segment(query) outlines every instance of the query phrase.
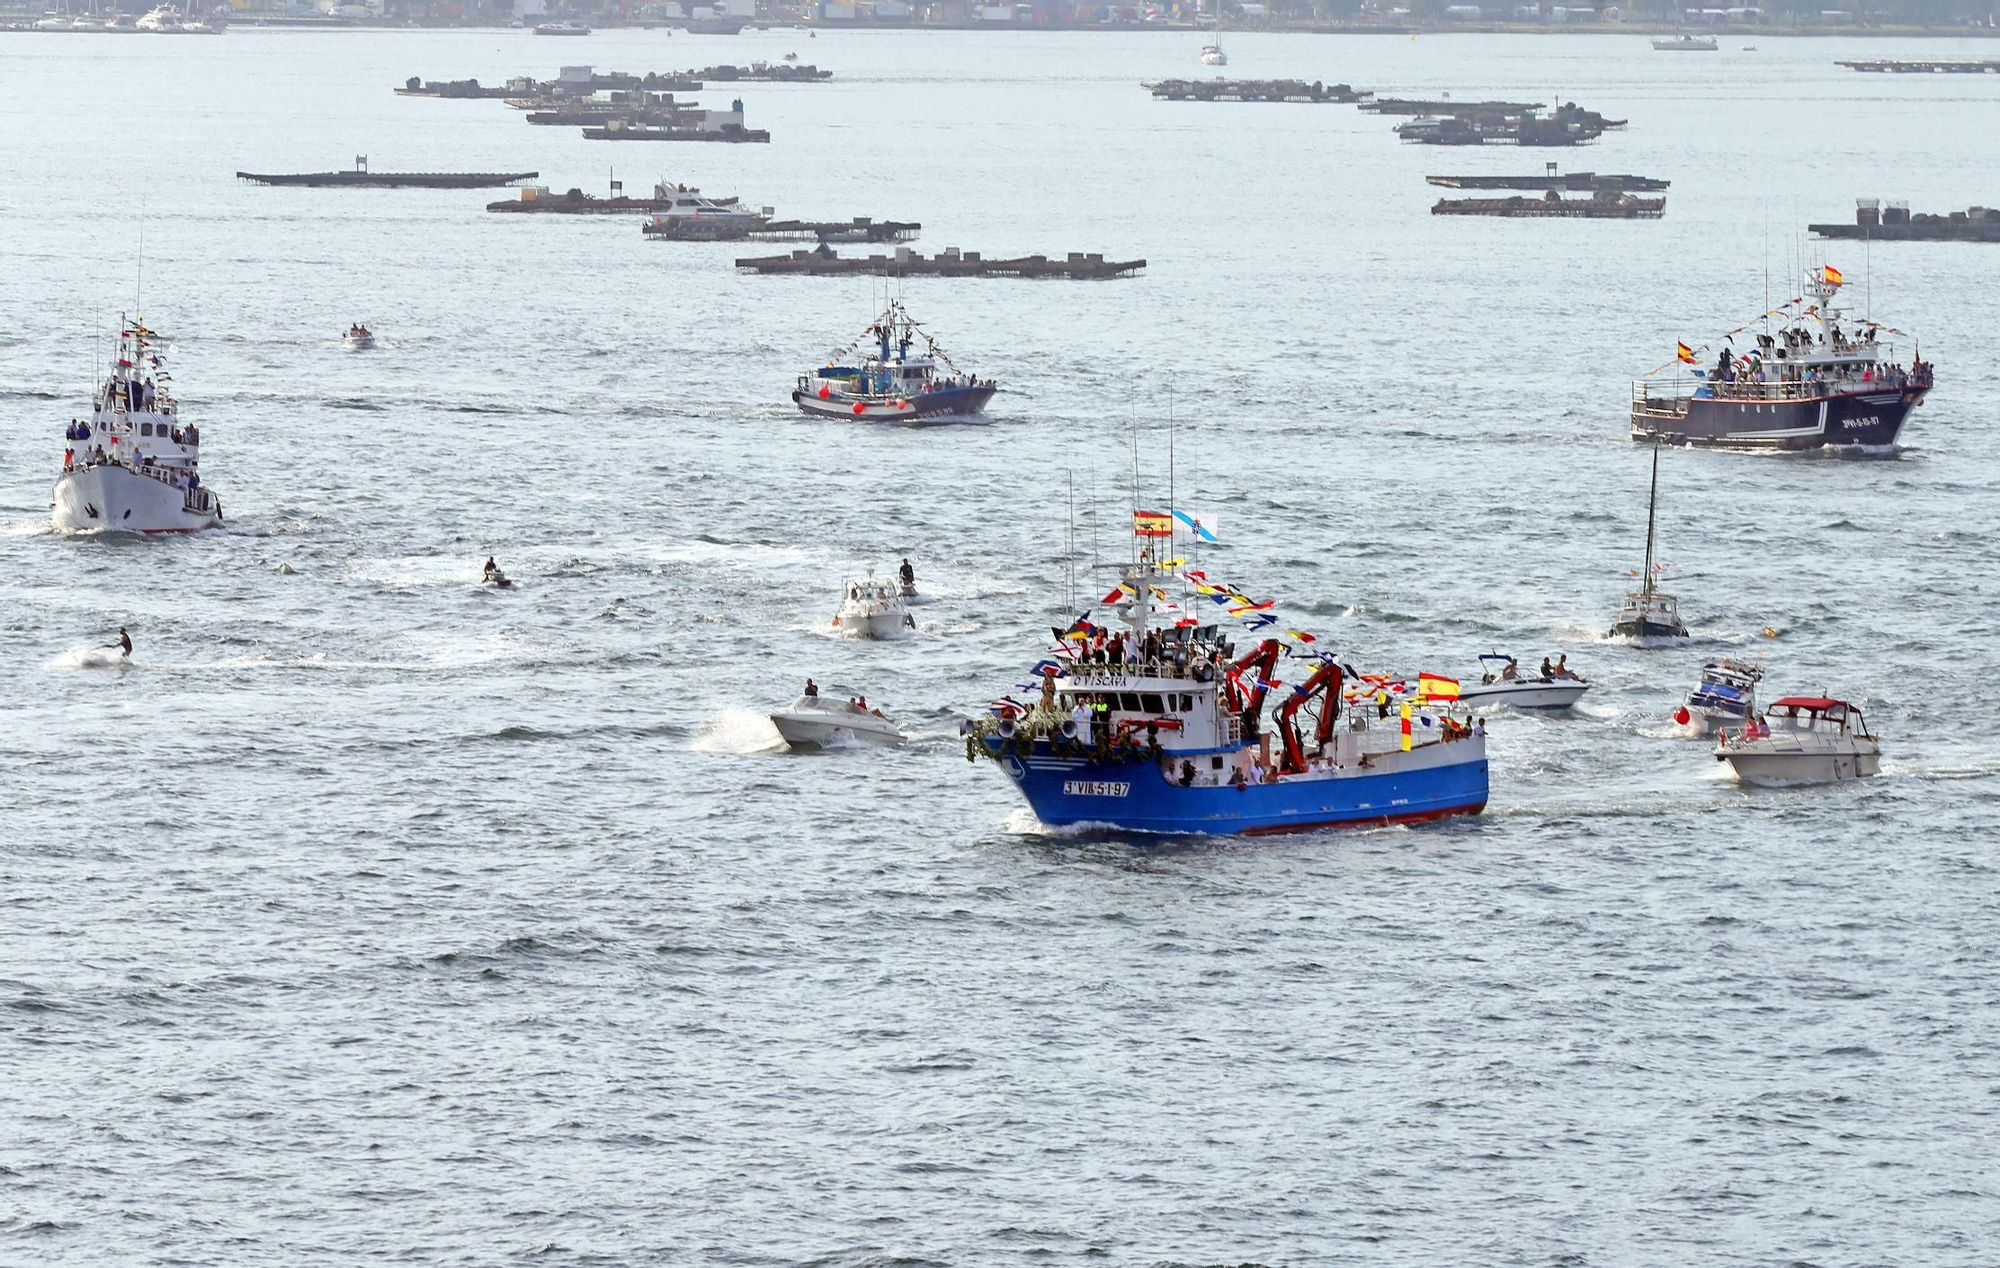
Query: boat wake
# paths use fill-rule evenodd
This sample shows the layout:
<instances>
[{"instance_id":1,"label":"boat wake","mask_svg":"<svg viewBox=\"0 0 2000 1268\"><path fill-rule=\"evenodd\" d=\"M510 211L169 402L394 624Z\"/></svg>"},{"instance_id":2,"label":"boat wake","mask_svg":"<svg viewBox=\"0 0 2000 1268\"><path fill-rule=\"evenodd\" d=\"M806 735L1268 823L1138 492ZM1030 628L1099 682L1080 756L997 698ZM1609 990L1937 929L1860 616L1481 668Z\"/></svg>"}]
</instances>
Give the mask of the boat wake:
<instances>
[{"instance_id":1,"label":"boat wake","mask_svg":"<svg viewBox=\"0 0 2000 1268\"><path fill-rule=\"evenodd\" d=\"M53 670L128 670L133 667L132 662L118 648L90 647L73 647L59 654L48 662L46 668Z\"/></svg>"},{"instance_id":2,"label":"boat wake","mask_svg":"<svg viewBox=\"0 0 2000 1268\"><path fill-rule=\"evenodd\" d=\"M749 755L787 750L787 746L766 714L747 708L732 708L703 723L691 747L698 752L732 755Z\"/></svg>"}]
</instances>

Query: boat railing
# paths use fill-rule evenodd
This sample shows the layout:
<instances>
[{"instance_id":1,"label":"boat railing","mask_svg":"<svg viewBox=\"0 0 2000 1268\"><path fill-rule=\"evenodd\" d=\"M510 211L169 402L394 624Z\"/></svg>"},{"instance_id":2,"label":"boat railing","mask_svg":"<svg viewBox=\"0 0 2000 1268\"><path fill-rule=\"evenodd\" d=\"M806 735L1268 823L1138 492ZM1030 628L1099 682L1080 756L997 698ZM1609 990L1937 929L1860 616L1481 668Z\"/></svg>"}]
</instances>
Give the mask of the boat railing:
<instances>
[{"instance_id":1,"label":"boat railing","mask_svg":"<svg viewBox=\"0 0 2000 1268\"><path fill-rule=\"evenodd\" d=\"M1118 678L1150 678L1211 683L1220 675L1215 666L1206 660L1197 658L1188 663L1170 660L1106 662L1076 661L1065 663L1063 677L1081 683L1095 679Z\"/></svg>"},{"instance_id":2,"label":"boat railing","mask_svg":"<svg viewBox=\"0 0 2000 1268\"><path fill-rule=\"evenodd\" d=\"M1823 375L1816 371L1770 379L1741 377L1731 380L1675 380L1665 383L1644 379L1635 381L1632 398L1633 412L1678 417L1686 413L1688 402L1704 391L1708 397L1719 400L1758 402L1789 402L1818 400L1847 392L1898 390L1913 383L1927 385L1927 378L1893 368L1856 374Z\"/></svg>"}]
</instances>

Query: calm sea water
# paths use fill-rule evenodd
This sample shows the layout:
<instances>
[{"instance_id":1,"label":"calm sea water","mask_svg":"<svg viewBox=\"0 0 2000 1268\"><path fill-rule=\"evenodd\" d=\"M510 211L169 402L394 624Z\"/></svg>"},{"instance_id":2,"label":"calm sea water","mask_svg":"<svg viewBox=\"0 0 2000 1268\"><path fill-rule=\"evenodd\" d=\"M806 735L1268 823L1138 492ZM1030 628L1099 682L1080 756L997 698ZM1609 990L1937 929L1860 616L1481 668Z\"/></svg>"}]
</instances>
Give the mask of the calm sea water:
<instances>
[{"instance_id":1,"label":"calm sea water","mask_svg":"<svg viewBox=\"0 0 2000 1268\"><path fill-rule=\"evenodd\" d=\"M1845 220L1862 194L1941 211L1990 199L2000 80L1852 76L1835 57L1947 47L1775 40L1706 57L1654 56L1642 38L1230 38L1231 75L1295 74L1404 94L1572 99L1632 122L1565 165L1671 177L1668 218L1655 224L1433 220L1426 172L1536 170L1544 154L1409 148L1352 108L1156 105L1138 81L1194 72L1197 36L750 32L733 40L623 32L559 43L518 32L286 34L239 30L217 40L13 36L0 43L0 633L0 1261L9 1264L1990 1264L2000 1223L1992 1166L1999 779L1994 306L2000 251L1968 245L1829 246L1857 306L1920 336L1941 384L1895 454L1848 458L1667 454L1661 540L1697 642L1649 653L1600 639L1643 546L1647 455L1624 438L1628 379L1782 298L1807 220ZM1225 535L1204 559L1363 665L1472 673L1477 652L1564 653L1598 684L1576 717L1495 721L1492 808L1476 822L1256 842L1091 840L1041 833L993 771L963 761L954 726L1020 675L1060 610L1066 491L1106 511L1098 552L1116 557L1138 426L1142 498L1163 495L1170 415L1179 501L1218 512ZM791 412L790 378L867 324L882 282L739 277L732 246L645 243L634 220L489 217L486 193L267 190L232 173L339 168L362 152L380 169L536 168L557 189L666 176L798 216L920 219L923 247L1146 257L1142 278L1107 284L912 281L894 288L963 364L1006 385L989 426L910 430L829 426ZM75 541L47 533L48 486L119 312L135 305L180 348L174 369L231 527L191 541ZM562 61L643 72L785 53L834 69L832 84L740 89L771 146L594 146L490 103L396 99L402 79L552 73ZM1883 777L1852 788L1743 791L1667 719L1705 657L1765 655L1771 688L1847 694L1888 738ZM812 673L831 694L865 693L917 733L908 752L788 757L760 717ZM937 599L901 647L827 637L839 579L908 554ZM139 644L131 669L93 668L120 624ZM490 552L522 583L503 595L472 584ZM338 349L352 320L381 334L373 355Z\"/></svg>"}]
</instances>

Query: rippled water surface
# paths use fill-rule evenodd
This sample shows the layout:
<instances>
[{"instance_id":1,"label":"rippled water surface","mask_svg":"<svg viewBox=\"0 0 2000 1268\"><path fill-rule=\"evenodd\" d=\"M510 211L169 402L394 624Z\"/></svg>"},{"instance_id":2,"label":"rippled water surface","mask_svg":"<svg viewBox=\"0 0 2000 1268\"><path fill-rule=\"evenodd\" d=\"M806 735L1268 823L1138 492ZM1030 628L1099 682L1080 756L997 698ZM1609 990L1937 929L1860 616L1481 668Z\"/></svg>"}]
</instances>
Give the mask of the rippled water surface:
<instances>
[{"instance_id":1,"label":"rippled water surface","mask_svg":"<svg viewBox=\"0 0 2000 1268\"><path fill-rule=\"evenodd\" d=\"M733 40L620 32L560 43L513 32L285 34L242 30L204 41L0 36L0 633L0 1261L9 1264L1991 1264L2000 1221L1993 1171L1996 1059L1995 400L1994 249L1943 244L1832 245L1856 306L1921 337L1940 384L1893 455L1666 455L1661 536L1696 643L1646 652L1600 638L1644 543L1646 455L1624 437L1629 378L1782 298L1805 221L1846 219L1861 194L1943 211L1990 199L2000 80L1852 76L1833 59L1885 46L1770 38L1709 57L1654 56L1640 37L1231 37L1231 75L1296 74L1407 95L1567 97L1632 122L1564 164L1674 180L1660 223L1433 220L1426 172L1536 170L1544 155L1409 148L1353 108L1156 105L1138 81L1195 72L1196 36L749 32ZM1171 415L1178 501L1219 512L1225 540L1203 558L1363 665L1472 673L1477 652L1564 653L1597 684L1577 715L1492 723L1493 803L1476 821L1257 841L1067 838L1040 832L996 773L963 761L955 723L1010 685L1059 619L1068 497L1106 512L1095 549L1115 558L1139 424L1141 498L1164 497ZM634 220L487 216L489 193L262 189L232 173L338 168L362 152L380 169L536 168L557 189L667 176L797 216L920 219L923 250L1100 251L1149 263L1128 282L913 281L895 288L963 364L1004 383L989 425L902 430L805 421L785 401L792 377L866 324L883 284L737 275L738 246L645 243ZM46 531L48 487L119 312L133 305L143 236L143 310L177 345L176 377L231 527L190 541L61 540ZM740 88L770 146L595 146L490 103L397 99L402 79L547 75L565 60L643 72L786 52L836 71L832 84ZM1764 655L1776 690L1829 689L1861 702L1887 743L1883 777L1855 787L1744 791L1667 718L1708 655ZM788 757L762 718L813 673L831 694L865 693L916 733L908 751ZM828 637L838 581L909 554L937 600L896 647ZM506 594L471 584L489 552L521 582ZM98 667L119 624L138 640L131 668ZM339 350L350 320L382 335L374 354Z\"/></svg>"}]
</instances>

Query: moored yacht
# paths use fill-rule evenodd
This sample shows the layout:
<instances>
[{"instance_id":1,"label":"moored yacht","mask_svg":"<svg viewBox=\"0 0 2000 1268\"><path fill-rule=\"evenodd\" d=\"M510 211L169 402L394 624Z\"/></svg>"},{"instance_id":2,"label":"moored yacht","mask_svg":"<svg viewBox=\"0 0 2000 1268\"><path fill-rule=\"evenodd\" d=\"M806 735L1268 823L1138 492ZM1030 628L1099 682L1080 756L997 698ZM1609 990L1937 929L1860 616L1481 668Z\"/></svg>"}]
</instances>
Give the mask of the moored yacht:
<instances>
[{"instance_id":1,"label":"moored yacht","mask_svg":"<svg viewBox=\"0 0 2000 1268\"><path fill-rule=\"evenodd\" d=\"M864 579L846 581L843 588L843 601L832 622L835 629L852 637L883 640L906 638L915 633L915 623L895 583L879 580L871 567Z\"/></svg>"},{"instance_id":2,"label":"moored yacht","mask_svg":"<svg viewBox=\"0 0 2000 1268\"><path fill-rule=\"evenodd\" d=\"M980 414L997 391L996 383L963 374L897 300L893 302L850 346L832 355L825 366L800 375L791 397L803 413L821 417L843 417L875 421L946 421L968 419ZM852 356L866 339L872 343L870 351L857 359ZM920 338L925 351L913 354L912 348Z\"/></svg>"},{"instance_id":3,"label":"moored yacht","mask_svg":"<svg viewBox=\"0 0 2000 1268\"><path fill-rule=\"evenodd\" d=\"M1203 65L1218 67L1226 66L1228 62L1227 55L1220 45L1218 36L1217 41L1203 47L1200 54L1200 60Z\"/></svg>"},{"instance_id":4,"label":"moored yacht","mask_svg":"<svg viewBox=\"0 0 2000 1268\"><path fill-rule=\"evenodd\" d=\"M1688 632L1678 612L1677 598L1658 589L1656 582L1663 565L1656 565L1654 557L1657 499L1659 451L1654 447L1646 545L1640 590L1629 593L1610 630L1610 636L1626 638L1642 644L1663 640L1688 638Z\"/></svg>"},{"instance_id":5,"label":"moored yacht","mask_svg":"<svg viewBox=\"0 0 2000 1268\"><path fill-rule=\"evenodd\" d=\"M1686 33L1670 38L1652 38L1651 45L1657 51L1717 51L1719 46L1716 38L1712 36L1701 36Z\"/></svg>"},{"instance_id":6,"label":"moored yacht","mask_svg":"<svg viewBox=\"0 0 2000 1268\"><path fill-rule=\"evenodd\" d=\"M1760 786L1775 787L1834 782L1876 775L1880 769L1880 741L1868 729L1860 709L1842 700L1822 697L1787 697L1774 701L1761 720L1735 733L1724 731L1719 735L1716 760L1729 762L1739 780Z\"/></svg>"},{"instance_id":7,"label":"moored yacht","mask_svg":"<svg viewBox=\"0 0 2000 1268\"><path fill-rule=\"evenodd\" d=\"M95 396L88 420L73 420L67 427L63 469L52 490L52 525L60 532L110 531L147 533L192 532L215 527L223 521L220 499L201 483L199 468L200 429L182 423L165 363L155 346L156 335L136 320L122 324L112 371Z\"/></svg>"},{"instance_id":8,"label":"moored yacht","mask_svg":"<svg viewBox=\"0 0 2000 1268\"><path fill-rule=\"evenodd\" d=\"M533 34L540 36L586 36L592 33L590 27L577 22L565 20L538 24L533 27Z\"/></svg>"},{"instance_id":9,"label":"moored yacht","mask_svg":"<svg viewBox=\"0 0 2000 1268\"><path fill-rule=\"evenodd\" d=\"M1631 438L1686 445L1805 451L1831 445L1887 446L1895 442L1911 411L1922 403L1933 382L1932 367L1913 351L1909 366L1896 363L1890 328L1869 320L1851 318L1834 303L1844 278L1838 269L1825 265L1807 274L1805 292L1766 316L1784 319L1779 328L1746 337L1746 350L1739 351L1730 340L1748 330L1749 322L1724 339L1713 367L1704 372L1697 351L1680 343L1675 359L1634 383L1631 410Z\"/></svg>"},{"instance_id":10,"label":"moored yacht","mask_svg":"<svg viewBox=\"0 0 2000 1268\"><path fill-rule=\"evenodd\" d=\"M1704 664L1700 683L1673 715L1676 722L1696 735L1706 737L1732 726L1741 726L1752 718L1756 711L1755 693L1764 673L1762 667L1725 658Z\"/></svg>"},{"instance_id":11,"label":"moored yacht","mask_svg":"<svg viewBox=\"0 0 2000 1268\"><path fill-rule=\"evenodd\" d=\"M719 200L703 196L699 191L661 181L655 187L656 210L641 227L646 237L671 240L742 238L751 230L769 222L772 209L755 210L742 206L737 199Z\"/></svg>"},{"instance_id":12,"label":"moored yacht","mask_svg":"<svg viewBox=\"0 0 2000 1268\"><path fill-rule=\"evenodd\" d=\"M1402 704L1398 711L1341 708L1348 671L1331 654L1311 653L1280 668L1287 644L1267 636L1242 655L1199 617L1177 617L1166 587L1180 587L1192 606L1221 589L1173 569L1184 561L1159 561L1150 542L1122 572L1115 611L1125 630L1110 637L1110 654L1075 655L1038 665L1042 698L1033 708L1007 699L964 727L967 760L991 759L1046 826L1091 824L1129 831L1264 834L1340 826L1417 822L1482 811L1489 786L1483 727L1453 717L1448 706ZM1077 625L1104 634L1084 613Z\"/></svg>"}]
</instances>

